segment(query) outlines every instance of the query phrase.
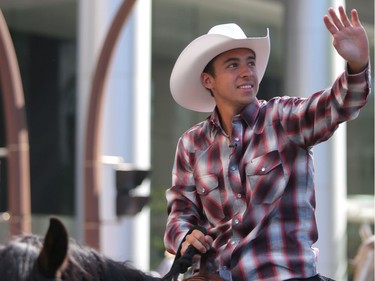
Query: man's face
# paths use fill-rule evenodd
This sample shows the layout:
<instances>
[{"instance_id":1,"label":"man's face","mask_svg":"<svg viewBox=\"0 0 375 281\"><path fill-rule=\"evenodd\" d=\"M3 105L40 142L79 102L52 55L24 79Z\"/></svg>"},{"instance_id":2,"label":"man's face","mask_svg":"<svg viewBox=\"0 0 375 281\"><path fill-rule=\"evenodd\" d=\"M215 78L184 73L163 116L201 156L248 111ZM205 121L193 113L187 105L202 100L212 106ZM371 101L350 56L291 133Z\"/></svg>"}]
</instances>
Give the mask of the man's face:
<instances>
[{"instance_id":1,"label":"man's face","mask_svg":"<svg viewBox=\"0 0 375 281\"><path fill-rule=\"evenodd\" d=\"M202 73L201 78L203 86L211 90L219 110L229 110L234 113L238 113L240 111L247 105L255 100L258 90L258 78L256 72L256 59L255 54L251 49L241 48L227 51L217 56L213 63L214 76L207 73Z\"/></svg>"}]
</instances>

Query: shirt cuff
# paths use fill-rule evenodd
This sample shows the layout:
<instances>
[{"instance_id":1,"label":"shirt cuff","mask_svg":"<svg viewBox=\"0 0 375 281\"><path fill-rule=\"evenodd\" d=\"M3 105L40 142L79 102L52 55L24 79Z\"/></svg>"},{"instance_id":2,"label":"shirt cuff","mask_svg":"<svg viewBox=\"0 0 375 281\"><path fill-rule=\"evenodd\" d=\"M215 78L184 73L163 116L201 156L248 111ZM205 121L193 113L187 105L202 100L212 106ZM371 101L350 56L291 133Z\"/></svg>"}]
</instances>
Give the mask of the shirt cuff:
<instances>
[{"instance_id":1,"label":"shirt cuff","mask_svg":"<svg viewBox=\"0 0 375 281\"><path fill-rule=\"evenodd\" d=\"M365 81L368 86L368 88L371 88L371 66L370 61L369 61L366 68L362 71L361 72L352 74L353 73L349 73L348 68L348 64L346 64L346 73L348 81L348 83L353 83L357 84L362 83Z\"/></svg>"}]
</instances>

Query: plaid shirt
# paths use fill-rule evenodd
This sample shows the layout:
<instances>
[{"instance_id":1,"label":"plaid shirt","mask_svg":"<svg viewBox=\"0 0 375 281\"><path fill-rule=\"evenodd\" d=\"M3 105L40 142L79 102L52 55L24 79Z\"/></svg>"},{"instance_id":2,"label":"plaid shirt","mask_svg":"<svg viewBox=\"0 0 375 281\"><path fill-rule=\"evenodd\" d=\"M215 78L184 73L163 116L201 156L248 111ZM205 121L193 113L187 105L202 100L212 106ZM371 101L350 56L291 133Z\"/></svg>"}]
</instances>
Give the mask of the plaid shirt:
<instances>
[{"instance_id":1,"label":"plaid shirt","mask_svg":"<svg viewBox=\"0 0 375 281\"><path fill-rule=\"evenodd\" d=\"M231 270L233 280L283 280L291 278L305 278L317 274L316 263L316 252L313 246L318 237L315 212L314 172L312 146L329 139L340 123L355 118L366 102L370 89L370 73L369 68L359 74L350 75L346 72L339 77L330 89L313 94L309 98L277 97L268 101L260 100L250 104L238 115L234 117L232 123L233 130L231 141L223 129L216 110L204 121L194 126L182 135L178 142L173 172L172 187L166 191L169 215L164 239L166 247L169 252L175 253L186 233L193 225L203 225L214 239L213 247L217 250L219 264Z\"/></svg>"}]
</instances>

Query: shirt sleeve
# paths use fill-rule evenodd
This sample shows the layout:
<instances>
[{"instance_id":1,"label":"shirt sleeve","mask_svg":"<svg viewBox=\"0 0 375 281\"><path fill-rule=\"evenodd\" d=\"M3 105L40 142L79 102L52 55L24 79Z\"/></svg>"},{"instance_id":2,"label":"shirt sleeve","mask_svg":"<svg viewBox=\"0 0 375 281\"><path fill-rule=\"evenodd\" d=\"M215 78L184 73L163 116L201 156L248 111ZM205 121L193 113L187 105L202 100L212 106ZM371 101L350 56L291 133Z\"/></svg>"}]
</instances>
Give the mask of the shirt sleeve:
<instances>
[{"instance_id":1,"label":"shirt sleeve","mask_svg":"<svg viewBox=\"0 0 375 281\"><path fill-rule=\"evenodd\" d=\"M191 227L198 225L202 225L203 216L201 212L202 208L201 203L197 195L193 171L191 164L193 159L189 158L195 153L189 151L187 147L191 146L188 140L189 139L186 135L181 137L178 142L172 174L172 187L167 190L166 193L168 216L165 234L164 237L164 243L168 252L175 254L182 240Z\"/></svg>"},{"instance_id":2,"label":"shirt sleeve","mask_svg":"<svg viewBox=\"0 0 375 281\"><path fill-rule=\"evenodd\" d=\"M360 109L367 103L367 98L371 91L370 66L365 70L357 74L350 74L346 71L338 77L331 87L322 91L313 94L307 98L297 98L283 97L277 100L278 106L274 107L278 112L278 117L288 137L296 144L305 147L309 147L324 141L331 137L338 127L340 123L354 119L359 115Z\"/></svg>"}]
</instances>

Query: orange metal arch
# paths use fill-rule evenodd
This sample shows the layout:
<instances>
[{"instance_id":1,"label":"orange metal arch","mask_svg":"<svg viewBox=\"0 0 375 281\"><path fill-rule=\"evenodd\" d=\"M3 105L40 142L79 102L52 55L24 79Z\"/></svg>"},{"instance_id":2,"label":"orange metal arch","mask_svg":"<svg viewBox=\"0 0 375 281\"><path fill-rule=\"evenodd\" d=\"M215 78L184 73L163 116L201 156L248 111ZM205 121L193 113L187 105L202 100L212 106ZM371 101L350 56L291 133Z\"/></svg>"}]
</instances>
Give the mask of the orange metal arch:
<instances>
[{"instance_id":1,"label":"orange metal arch","mask_svg":"<svg viewBox=\"0 0 375 281\"><path fill-rule=\"evenodd\" d=\"M21 78L13 43L4 17L0 9L0 76L5 122L7 154L8 189L8 208L10 215L10 234L20 234L26 232L31 232L31 213L30 190L29 144L24 97Z\"/></svg>"},{"instance_id":2,"label":"orange metal arch","mask_svg":"<svg viewBox=\"0 0 375 281\"><path fill-rule=\"evenodd\" d=\"M136 0L124 0L113 20L105 40L96 66L91 88L85 139L84 186L85 209L84 210L84 236L85 244L98 249L100 245L100 233L99 202L98 194L99 190L99 178L100 158L100 137L104 95L104 88L113 52L121 30Z\"/></svg>"}]
</instances>

